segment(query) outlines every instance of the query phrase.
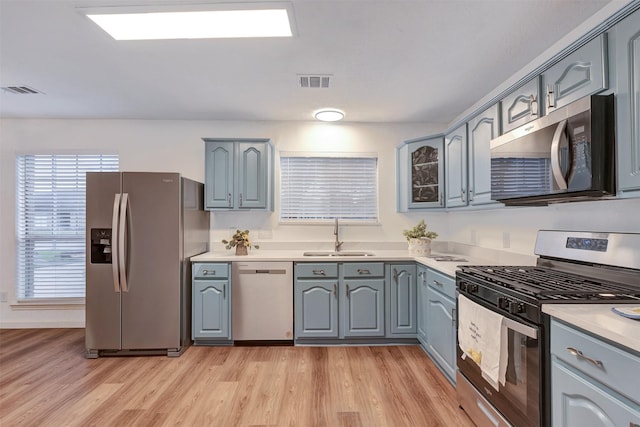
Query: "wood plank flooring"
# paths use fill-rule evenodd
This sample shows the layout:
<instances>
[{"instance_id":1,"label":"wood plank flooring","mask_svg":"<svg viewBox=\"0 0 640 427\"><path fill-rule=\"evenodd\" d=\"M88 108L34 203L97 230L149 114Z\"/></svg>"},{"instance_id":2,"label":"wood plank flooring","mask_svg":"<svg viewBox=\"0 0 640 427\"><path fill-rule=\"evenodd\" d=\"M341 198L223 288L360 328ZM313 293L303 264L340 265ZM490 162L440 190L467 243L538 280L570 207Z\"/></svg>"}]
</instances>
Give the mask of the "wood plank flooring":
<instances>
[{"instance_id":1,"label":"wood plank flooring","mask_svg":"<svg viewBox=\"0 0 640 427\"><path fill-rule=\"evenodd\" d=\"M38 329L34 330L0 330L0 422L1 426L263 426L412 426L474 426L457 404L453 388L418 346L330 347L191 347L178 359L164 356L142 357L111 357L88 360L84 358L84 329Z\"/></svg>"}]
</instances>

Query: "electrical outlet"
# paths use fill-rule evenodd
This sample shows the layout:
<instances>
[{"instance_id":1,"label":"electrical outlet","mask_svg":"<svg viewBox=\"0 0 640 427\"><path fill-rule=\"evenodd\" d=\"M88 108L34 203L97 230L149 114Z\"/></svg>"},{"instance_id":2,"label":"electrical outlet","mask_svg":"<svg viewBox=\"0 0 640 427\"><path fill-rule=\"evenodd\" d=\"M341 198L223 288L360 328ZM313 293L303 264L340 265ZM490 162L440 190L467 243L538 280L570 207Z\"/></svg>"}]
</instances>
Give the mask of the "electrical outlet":
<instances>
[{"instance_id":1,"label":"electrical outlet","mask_svg":"<svg viewBox=\"0 0 640 427\"><path fill-rule=\"evenodd\" d=\"M503 242L503 248L510 248L510 233L506 231L504 231L502 236Z\"/></svg>"},{"instance_id":2,"label":"electrical outlet","mask_svg":"<svg viewBox=\"0 0 640 427\"><path fill-rule=\"evenodd\" d=\"M0 302L4 303L8 302L8 293L5 291L1 292L0 293Z\"/></svg>"}]
</instances>

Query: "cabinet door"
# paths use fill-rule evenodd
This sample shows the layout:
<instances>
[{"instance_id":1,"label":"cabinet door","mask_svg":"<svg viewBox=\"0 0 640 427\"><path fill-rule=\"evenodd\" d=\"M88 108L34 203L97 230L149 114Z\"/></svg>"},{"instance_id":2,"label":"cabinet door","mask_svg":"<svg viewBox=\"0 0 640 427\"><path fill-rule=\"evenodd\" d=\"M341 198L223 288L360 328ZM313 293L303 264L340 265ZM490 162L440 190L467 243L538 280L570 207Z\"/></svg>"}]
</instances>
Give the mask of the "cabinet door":
<instances>
[{"instance_id":1,"label":"cabinet door","mask_svg":"<svg viewBox=\"0 0 640 427\"><path fill-rule=\"evenodd\" d=\"M427 317L428 311L427 276L427 268L418 265L417 282L417 300L418 305L417 312L417 336L423 345L427 345Z\"/></svg>"},{"instance_id":2,"label":"cabinet door","mask_svg":"<svg viewBox=\"0 0 640 427\"><path fill-rule=\"evenodd\" d=\"M640 190L640 10L635 12L614 27L615 37L615 52L617 81L616 108L617 133L616 137L618 164L618 189L622 191Z\"/></svg>"},{"instance_id":3,"label":"cabinet door","mask_svg":"<svg viewBox=\"0 0 640 427\"><path fill-rule=\"evenodd\" d=\"M295 326L296 338L305 338L309 337L324 338L338 338L338 285L337 281L329 280L302 280L296 282L295 287L294 298Z\"/></svg>"},{"instance_id":4,"label":"cabinet door","mask_svg":"<svg viewBox=\"0 0 640 427\"><path fill-rule=\"evenodd\" d=\"M237 160L237 173L238 179L237 200L236 207L240 209L262 209L266 208L268 176L268 155L265 143L238 143Z\"/></svg>"},{"instance_id":5,"label":"cabinet door","mask_svg":"<svg viewBox=\"0 0 640 427\"><path fill-rule=\"evenodd\" d=\"M377 337L384 336L385 332L384 321L384 279L345 279L342 292L344 292L343 317L344 337Z\"/></svg>"},{"instance_id":6,"label":"cabinet door","mask_svg":"<svg viewBox=\"0 0 640 427\"><path fill-rule=\"evenodd\" d=\"M443 137L437 137L424 140L412 142L409 147L408 153L409 161L409 208L413 209L418 208L444 207L443 184L444 172Z\"/></svg>"},{"instance_id":7,"label":"cabinet door","mask_svg":"<svg viewBox=\"0 0 640 427\"><path fill-rule=\"evenodd\" d=\"M498 105L496 104L474 118L468 123L469 144L469 204L474 205L497 203L491 199L491 161L490 144L491 140L497 137L499 128L498 121Z\"/></svg>"},{"instance_id":8,"label":"cabinet door","mask_svg":"<svg viewBox=\"0 0 640 427\"><path fill-rule=\"evenodd\" d=\"M640 411L635 404L633 408L623 401L618 399L580 374L566 367L555 359L552 363L552 370L551 374L552 380L552 426L557 427L588 426L596 427L625 426L640 425Z\"/></svg>"},{"instance_id":9,"label":"cabinet door","mask_svg":"<svg viewBox=\"0 0 640 427\"><path fill-rule=\"evenodd\" d=\"M417 318L416 311L417 307L416 296L417 292L416 267L413 263L412 265L391 265L390 295L390 330L391 334L415 334L417 331Z\"/></svg>"},{"instance_id":10,"label":"cabinet door","mask_svg":"<svg viewBox=\"0 0 640 427\"><path fill-rule=\"evenodd\" d=\"M205 144L205 208L211 209L220 208L233 208L234 202L233 192L234 184L233 178L234 170L234 142L229 142L207 141Z\"/></svg>"},{"instance_id":11,"label":"cabinet door","mask_svg":"<svg viewBox=\"0 0 640 427\"><path fill-rule=\"evenodd\" d=\"M192 301L193 315L192 333L194 340L201 338L205 338L230 339L229 306L230 289L228 280L194 280Z\"/></svg>"},{"instance_id":12,"label":"cabinet door","mask_svg":"<svg viewBox=\"0 0 640 427\"><path fill-rule=\"evenodd\" d=\"M543 73L543 87L545 91L545 108L546 114L585 96L594 94L608 88L606 53L606 34L602 34L577 50L553 66Z\"/></svg>"},{"instance_id":13,"label":"cabinet door","mask_svg":"<svg viewBox=\"0 0 640 427\"><path fill-rule=\"evenodd\" d=\"M467 129L466 124L464 124L446 135L444 141L445 146L446 172L446 189L445 194L447 207L465 206L468 202L467 191Z\"/></svg>"},{"instance_id":14,"label":"cabinet door","mask_svg":"<svg viewBox=\"0 0 640 427\"><path fill-rule=\"evenodd\" d=\"M531 121L539 117L541 108L539 100L540 96L540 77L535 77L505 97L500 101L501 109L501 118L502 134Z\"/></svg>"},{"instance_id":15,"label":"cabinet door","mask_svg":"<svg viewBox=\"0 0 640 427\"><path fill-rule=\"evenodd\" d=\"M427 337L427 348L429 353L445 373L452 381L455 380L455 371L456 367L455 356L456 334L456 323L455 302L435 290L431 287L427 287L427 312L428 316Z\"/></svg>"}]
</instances>

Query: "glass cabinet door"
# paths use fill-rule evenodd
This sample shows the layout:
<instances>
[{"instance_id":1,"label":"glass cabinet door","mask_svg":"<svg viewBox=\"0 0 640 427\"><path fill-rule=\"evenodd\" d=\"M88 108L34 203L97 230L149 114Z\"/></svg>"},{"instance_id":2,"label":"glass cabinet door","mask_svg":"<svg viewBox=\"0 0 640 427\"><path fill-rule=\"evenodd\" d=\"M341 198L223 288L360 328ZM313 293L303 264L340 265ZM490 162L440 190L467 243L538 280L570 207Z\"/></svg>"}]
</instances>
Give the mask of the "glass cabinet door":
<instances>
[{"instance_id":1,"label":"glass cabinet door","mask_svg":"<svg viewBox=\"0 0 640 427\"><path fill-rule=\"evenodd\" d=\"M442 137L438 137L421 141L412 142L410 150L410 181L411 183L409 208L443 207L443 141Z\"/></svg>"}]
</instances>

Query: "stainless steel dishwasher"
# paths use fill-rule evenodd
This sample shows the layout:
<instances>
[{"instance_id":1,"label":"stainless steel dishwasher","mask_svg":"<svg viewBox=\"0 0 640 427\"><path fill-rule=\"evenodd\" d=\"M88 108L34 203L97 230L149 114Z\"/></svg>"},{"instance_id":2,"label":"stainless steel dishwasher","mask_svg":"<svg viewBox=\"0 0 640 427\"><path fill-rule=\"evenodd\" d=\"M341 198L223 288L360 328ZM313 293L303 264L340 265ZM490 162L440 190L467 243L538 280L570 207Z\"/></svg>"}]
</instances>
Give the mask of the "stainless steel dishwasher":
<instances>
[{"instance_id":1,"label":"stainless steel dishwasher","mask_svg":"<svg viewBox=\"0 0 640 427\"><path fill-rule=\"evenodd\" d=\"M232 337L234 341L293 341L293 262L232 262Z\"/></svg>"}]
</instances>

